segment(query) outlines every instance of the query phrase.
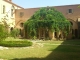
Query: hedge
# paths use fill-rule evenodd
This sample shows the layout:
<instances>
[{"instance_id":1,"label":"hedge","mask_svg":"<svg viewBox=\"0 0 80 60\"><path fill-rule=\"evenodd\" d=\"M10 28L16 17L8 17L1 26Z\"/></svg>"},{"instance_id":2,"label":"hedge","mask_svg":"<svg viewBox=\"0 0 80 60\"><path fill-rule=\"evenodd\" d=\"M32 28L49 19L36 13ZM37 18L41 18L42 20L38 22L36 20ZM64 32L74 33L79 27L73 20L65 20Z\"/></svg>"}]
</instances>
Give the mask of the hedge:
<instances>
[{"instance_id":1,"label":"hedge","mask_svg":"<svg viewBox=\"0 0 80 60\"><path fill-rule=\"evenodd\" d=\"M33 45L32 44L32 42L28 41L0 41L0 46L9 47L25 47Z\"/></svg>"}]
</instances>

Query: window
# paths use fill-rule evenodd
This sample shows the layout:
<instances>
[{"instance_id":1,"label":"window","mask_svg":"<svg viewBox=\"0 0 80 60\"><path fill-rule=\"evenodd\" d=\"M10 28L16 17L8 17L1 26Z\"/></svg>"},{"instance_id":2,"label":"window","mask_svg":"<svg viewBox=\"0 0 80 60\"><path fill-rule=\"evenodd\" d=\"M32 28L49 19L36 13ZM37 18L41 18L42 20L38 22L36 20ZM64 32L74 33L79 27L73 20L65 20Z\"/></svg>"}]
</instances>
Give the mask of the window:
<instances>
[{"instance_id":1,"label":"window","mask_svg":"<svg viewBox=\"0 0 80 60\"><path fill-rule=\"evenodd\" d=\"M20 12L20 17L23 17L24 13L22 12Z\"/></svg>"},{"instance_id":2,"label":"window","mask_svg":"<svg viewBox=\"0 0 80 60\"><path fill-rule=\"evenodd\" d=\"M3 5L3 14L5 14L5 5Z\"/></svg>"},{"instance_id":3,"label":"window","mask_svg":"<svg viewBox=\"0 0 80 60\"><path fill-rule=\"evenodd\" d=\"M68 9L68 13L73 13L73 10L72 9Z\"/></svg>"},{"instance_id":4,"label":"window","mask_svg":"<svg viewBox=\"0 0 80 60\"><path fill-rule=\"evenodd\" d=\"M11 16L12 18L15 10L15 7L13 5L11 8Z\"/></svg>"},{"instance_id":5,"label":"window","mask_svg":"<svg viewBox=\"0 0 80 60\"><path fill-rule=\"evenodd\" d=\"M13 17L13 9L11 9L11 17Z\"/></svg>"}]
</instances>

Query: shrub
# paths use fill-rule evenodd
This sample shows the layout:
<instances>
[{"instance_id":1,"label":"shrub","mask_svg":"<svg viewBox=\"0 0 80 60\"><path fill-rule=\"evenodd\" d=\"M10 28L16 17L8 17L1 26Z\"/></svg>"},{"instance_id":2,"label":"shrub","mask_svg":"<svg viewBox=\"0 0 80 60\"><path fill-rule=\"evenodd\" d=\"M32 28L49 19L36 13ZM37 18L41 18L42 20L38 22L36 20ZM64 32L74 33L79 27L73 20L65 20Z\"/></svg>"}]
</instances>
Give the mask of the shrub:
<instances>
[{"instance_id":1,"label":"shrub","mask_svg":"<svg viewBox=\"0 0 80 60\"><path fill-rule=\"evenodd\" d=\"M13 29L10 33L11 37L12 37L16 38L19 34L20 31L17 29Z\"/></svg>"},{"instance_id":2,"label":"shrub","mask_svg":"<svg viewBox=\"0 0 80 60\"><path fill-rule=\"evenodd\" d=\"M0 24L0 39L2 40L6 39L7 36L8 38L8 32L5 27L4 25Z\"/></svg>"},{"instance_id":3,"label":"shrub","mask_svg":"<svg viewBox=\"0 0 80 60\"><path fill-rule=\"evenodd\" d=\"M32 44L32 42L28 41L1 41L0 44L0 46L11 47L25 47L33 45Z\"/></svg>"}]
</instances>

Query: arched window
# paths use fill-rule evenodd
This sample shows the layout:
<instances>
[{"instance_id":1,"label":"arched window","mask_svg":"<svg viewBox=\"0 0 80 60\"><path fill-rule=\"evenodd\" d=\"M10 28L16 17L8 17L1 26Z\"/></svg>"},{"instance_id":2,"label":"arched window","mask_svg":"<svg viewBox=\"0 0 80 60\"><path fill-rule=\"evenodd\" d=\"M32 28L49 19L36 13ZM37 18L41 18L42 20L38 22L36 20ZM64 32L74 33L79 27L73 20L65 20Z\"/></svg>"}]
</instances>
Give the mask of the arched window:
<instances>
[{"instance_id":1,"label":"arched window","mask_svg":"<svg viewBox=\"0 0 80 60\"><path fill-rule=\"evenodd\" d=\"M15 10L15 7L13 5L11 8L11 16L12 18Z\"/></svg>"},{"instance_id":2,"label":"arched window","mask_svg":"<svg viewBox=\"0 0 80 60\"><path fill-rule=\"evenodd\" d=\"M5 5L3 5L3 15L5 12Z\"/></svg>"}]
</instances>

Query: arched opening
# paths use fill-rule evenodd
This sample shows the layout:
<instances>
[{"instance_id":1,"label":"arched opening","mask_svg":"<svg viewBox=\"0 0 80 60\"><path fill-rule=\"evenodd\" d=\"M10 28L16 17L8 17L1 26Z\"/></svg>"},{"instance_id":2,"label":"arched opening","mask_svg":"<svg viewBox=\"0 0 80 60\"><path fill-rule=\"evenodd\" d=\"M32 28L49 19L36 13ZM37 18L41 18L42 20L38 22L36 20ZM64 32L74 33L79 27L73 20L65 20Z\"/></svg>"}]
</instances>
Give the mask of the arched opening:
<instances>
[{"instance_id":1,"label":"arched opening","mask_svg":"<svg viewBox=\"0 0 80 60\"><path fill-rule=\"evenodd\" d=\"M78 21L78 37L80 40L80 21Z\"/></svg>"},{"instance_id":2,"label":"arched opening","mask_svg":"<svg viewBox=\"0 0 80 60\"><path fill-rule=\"evenodd\" d=\"M20 28L20 35L22 38L22 30Z\"/></svg>"},{"instance_id":3,"label":"arched opening","mask_svg":"<svg viewBox=\"0 0 80 60\"><path fill-rule=\"evenodd\" d=\"M20 27L23 27L24 25L24 23L20 23Z\"/></svg>"},{"instance_id":4,"label":"arched opening","mask_svg":"<svg viewBox=\"0 0 80 60\"><path fill-rule=\"evenodd\" d=\"M57 38L57 32L54 32L54 37Z\"/></svg>"},{"instance_id":5,"label":"arched opening","mask_svg":"<svg viewBox=\"0 0 80 60\"><path fill-rule=\"evenodd\" d=\"M45 37L45 30L42 28L40 28L39 33L39 39L44 39Z\"/></svg>"},{"instance_id":6,"label":"arched opening","mask_svg":"<svg viewBox=\"0 0 80 60\"><path fill-rule=\"evenodd\" d=\"M75 38L78 38L78 29L75 29Z\"/></svg>"},{"instance_id":7,"label":"arched opening","mask_svg":"<svg viewBox=\"0 0 80 60\"><path fill-rule=\"evenodd\" d=\"M78 29L72 29L72 36L73 40L74 38L78 38Z\"/></svg>"},{"instance_id":8,"label":"arched opening","mask_svg":"<svg viewBox=\"0 0 80 60\"><path fill-rule=\"evenodd\" d=\"M10 30L11 32L13 29L13 27L11 27Z\"/></svg>"},{"instance_id":9,"label":"arched opening","mask_svg":"<svg viewBox=\"0 0 80 60\"><path fill-rule=\"evenodd\" d=\"M20 32L19 34L22 38L24 34L22 33L24 32L23 29L20 29Z\"/></svg>"},{"instance_id":10,"label":"arched opening","mask_svg":"<svg viewBox=\"0 0 80 60\"><path fill-rule=\"evenodd\" d=\"M70 21L70 22L72 26L71 31L72 29L72 38L74 39L78 38L78 30L76 24L76 22L74 21Z\"/></svg>"},{"instance_id":11,"label":"arched opening","mask_svg":"<svg viewBox=\"0 0 80 60\"><path fill-rule=\"evenodd\" d=\"M73 24L70 20L70 22L73 27Z\"/></svg>"}]
</instances>

